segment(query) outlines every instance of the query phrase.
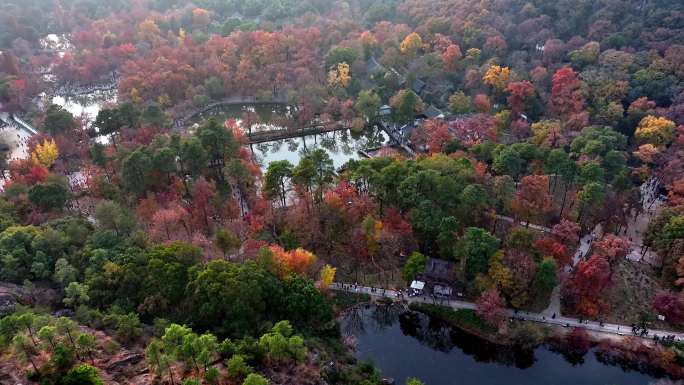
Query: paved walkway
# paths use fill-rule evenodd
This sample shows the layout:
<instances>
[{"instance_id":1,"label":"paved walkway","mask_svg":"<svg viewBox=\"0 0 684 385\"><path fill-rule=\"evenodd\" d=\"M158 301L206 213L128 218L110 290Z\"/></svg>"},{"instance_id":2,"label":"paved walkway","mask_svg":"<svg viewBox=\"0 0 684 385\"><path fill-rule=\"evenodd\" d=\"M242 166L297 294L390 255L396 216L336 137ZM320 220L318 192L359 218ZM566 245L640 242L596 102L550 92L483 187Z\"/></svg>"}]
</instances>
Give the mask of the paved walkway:
<instances>
[{"instance_id":1,"label":"paved walkway","mask_svg":"<svg viewBox=\"0 0 684 385\"><path fill-rule=\"evenodd\" d=\"M586 256L595 237L596 231L601 229L597 226L594 231L584 236L580 239L580 243L571 261L571 265L565 266L564 271L569 274L573 268ZM559 278L559 282L553 290L550 297L549 305L541 314L548 317L554 314L561 315L561 289L560 276Z\"/></svg>"},{"instance_id":2,"label":"paved walkway","mask_svg":"<svg viewBox=\"0 0 684 385\"><path fill-rule=\"evenodd\" d=\"M16 122L9 114L4 113L0 113L0 141L4 142L10 147L10 151L7 157L8 161L21 159L25 159L29 157L28 146L28 142L35 132L30 130Z\"/></svg>"},{"instance_id":3,"label":"paved walkway","mask_svg":"<svg viewBox=\"0 0 684 385\"><path fill-rule=\"evenodd\" d=\"M286 97L282 95L278 95L270 99L265 99L263 100L259 99L255 96L231 96L223 99L192 110L188 112L174 121L173 126L177 128L184 126L188 120L192 119L198 115L206 113L215 108L236 105L269 104L286 104L288 101Z\"/></svg>"},{"instance_id":4,"label":"paved walkway","mask_svg":"<svg viewBox=\"0 0 684 385\"><path fill-rule=\"evenodd\" d=\"M643 248L643 236L646 232L649 223L659 207L664 203L663 199L656 194L659 186L657 180L651 178L643 183L639 188L641 200L642 210L632 211L624 229L619 235L630 238L630 250L626 258L634 262L646 262L653 265L657 263L655 253L648 251L642 254ZM595 228L589 233L582 237L576 252L573 256L571 265L565 267L565 272L571 272L574 267L583 259L587 257L587 254L593 242L599 238L599 234L604 233L601 224L597 224ZM541 313L547 316L554 314L560 315L560 283L552 292L549 306Z\"/></svg>"},{"instance_id":5,"label":"paved walkway","mask_svg":"<svg viewBox=\"0 0 684 385\"><path fill-rule=\"evenodd\" d=\"M513 218L510 217L497 214L495 218L500 219L506 221L510 223L519 223L520 225L521 226L526 227L540 231L550 233L551 229L547 227L530 223L528 224L527 222L523 221L518 222Z\"/></svg>"},{"instance_id":6,"label":"paved walkway","mask_svg":"<svg viewBox=\"0 0 684 385\"><path fill-rule=\"evenodd\" d=\"M551 293L548 307L540 313L545 316L550 317L554 315L554 314L559 315L561 314L561 285L559 284L554 287Z\"/></svg>"},{"instance_id":7,"label":"paved walkway","mask_svg":"<svg viewBox=\"0 0 684 385\"><path fill-rule=\"evenodd\" d=\"M622 235L630 240L631 244L627 259L636 262L644 262L654 266L659 266L662 262L656 253L651 250L646 250L643 246L643 238L647 231L649 223L653 218L658 210L665 202L664 197L658 194L660 185L656 178L651 178L644 183L640 187L641 206L639 210L632 210L629 214L629 218Z\"/></svg>"},{"instance_id":8,"label":"paved walkway","mask_svg":"<svg viewBox=\"0 0 684 385\"><path fill-rule=\"evenodd\" d=\"M507 312L510 317L516 319L566 327L575 327L597 332L612 334L620 336L633 336L632 327L628 325L605 323L602 326L599 322L591 321L580 321L579 319L560 316L553 318L544 314L506 309ZM334 290L363 294L367 294L371 296L380 298L384 297L394 299L403 300L409 303L421 303L434 304L457 309L469 309L474 310L477 304L470 302L450 299L446 300L434 299L428 296L414 296L408 297L397 291L389 289L379 288L374 288L343 283L333 283L330 288ZM643 338L651 339L655 336L659 337L670 336L674 336L674 341L684 341L684 333L680 333L662 330L652 329L648 329L648 335Z\"/></svg>"}]
</instances>

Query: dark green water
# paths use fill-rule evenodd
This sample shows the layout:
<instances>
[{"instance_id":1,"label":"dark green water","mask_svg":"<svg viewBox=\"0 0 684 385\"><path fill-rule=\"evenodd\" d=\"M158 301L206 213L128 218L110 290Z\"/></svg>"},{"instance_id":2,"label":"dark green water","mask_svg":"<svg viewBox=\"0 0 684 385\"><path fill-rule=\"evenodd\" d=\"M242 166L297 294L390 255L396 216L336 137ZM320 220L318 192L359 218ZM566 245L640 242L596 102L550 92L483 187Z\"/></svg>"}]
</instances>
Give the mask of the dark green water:
<instances>
[{"instance_id":1,"label":"dark green water","mask_svg":"<svg viewBox=\"0 0 684 385\"><path fill-rule=\"evenodd\" d=\"M495 345L430 319L422 314L372 307L367 307L346 315L342 322L342 333L356 341L356 358L373 361L382 372L383 376L395 379L397 385L404 385L407 378L416 377L428 385L494 385L502 384L585 385L611 385L682 384L665 379L659 379L652 375L601 362L593 350L582 357L567 357L544 346L531 350L525 350Z\"/></svg>"}]
</instances>

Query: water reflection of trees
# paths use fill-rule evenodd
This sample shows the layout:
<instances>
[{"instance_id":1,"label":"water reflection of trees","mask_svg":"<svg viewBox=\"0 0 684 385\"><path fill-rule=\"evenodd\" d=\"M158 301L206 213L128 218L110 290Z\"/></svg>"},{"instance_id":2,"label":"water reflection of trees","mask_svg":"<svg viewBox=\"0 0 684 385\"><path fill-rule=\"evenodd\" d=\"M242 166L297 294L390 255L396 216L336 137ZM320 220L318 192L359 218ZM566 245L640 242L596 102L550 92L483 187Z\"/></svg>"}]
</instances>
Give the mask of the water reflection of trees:
<instances>
[{"instance_id":1,"label":"water reflection of trees","mask_svg":"<svg viewBox=\"0 0 684 385\"><path fill-rule=\"evenodd\" d=\"M352 335L359 336L368 333L377 333L398 323L401 331L404 335L412 337L432 349L447 353L456 347L465 354L473 357L476 362L495 363L524 369L532 366L535 362L534 351L495 344L451 327L445 323L432 319L421 313L405 311L401 305L390 303L371 306L367 305L358 306L348 309L342 318L341 326L343 335L348 336Z\"/></svg>"},{"instance_id":2,"label":"water reflection of trees","mask_svg":"<svg viewBox=\"0 0 684 385\"><path fill-rule=\"evenodd\" d=\"M385 329L398 326L403 335L412 337L422 344L434 350L447 353L456 348L479 363L491 363L523 369L532 367L536 360L534 350L496 344L480 338L418 312L404 311L401 306L394 305L388 306L363 305L352 308L343 316L342 331L345 336L378 335ZM636 371L657 378L665 377L665 373L654 366L628 359L618 352L583 349L578 349L557 342L546 344L549 352L562 355L570 364L581 365L587 354L594 354L598 362L611 366L617 366L626 371ZM368 337L368 341L373 345L371 350L382 351L383 342L375 338ZM399 353L384 352L383 354L413 354L403 351ZM394 330L385 336L396 338ZM669 384L666 380L662 385Z\"/></svg>"},{"instance_id":3,"label":"water reflection of trees","mask_svg":"<svg viewBox=\"0 0 684 385\"><path fill-rule=\"evenodd\" d=\"M67 96L63 97L64 101L64 105L70 104L74 105L78 105L84 108L95 105L101 106L107 103L112 102L116 99L116 94L112 91L104 91L98 90L90 93L75 95Z\"/></svg>"},{"instance_id":4,"label":"water reflection of trees","mask_svg":"<svg viewBox=\"0 0 684 385\"><path fill-rule=\"evenodd\" d=\"M363 335L366 333L364 321L364 314L368 310L363 306L353 306L345 311L343 315L341 324L341 328L343 335L347 336L354 335Z\"/></svg>"},{"instance_id":5,"label":"water reflection of trees","mask_svg":"<svg viewBox=\"0 0 684 385\"><path fill-rule=\"evenodd\" d=\"M334 131L315 135L303 136L287 139L255 144L256 149L259 153L261 162L265 161L269 154L276 154L282 150L284 144L288 152L293 153L297 153L298 159L304 156L308 152L316 148L321 148L327 151L332 156L338 155L351 156L360 150L371 148L376 148L384 144L386 140L385 136L380 130L373 128L357 134L348 130ZM256 131L264 128L263 123L260 127L254 126Z\"/></svg>"},{"instance_id":6,"label":"water reflection of trees","mask_svg":"<svg viewBox=\"0 0 684 385\"><path fill-rule=\"evenodd\" d=\"M318 142L321 148L333 153L338 153L340 150L333 131L333 135L329 135L323 134L320 137Z\"/></svg>"},{"instance_id":7,"label":"water reflection of trees","mask_svg":"<svg viewBox=\"0 0 684 385\"><path fill-rule=\"evenodd\" d=\"M288 147L288 151L293 152L297 151L297 148L298 150L300 144L299 141L293 140L289 140L285 141Z\"/></svg>"},{"instance_id":8,"label":"water reflection of trees","mask_svg":"<svg viewBox=\"0 0 684 385\"><path fill-rule=\"evenodd\" d=\"M399 320L399 316L405 311L404 306L394 302L388 302L386 303L379 303L376 305L371 307L370 316L373 321L372 325L377 332L392 326Z\"/></svg>"},{"instance_id":9,"label":"water reflection of trees","mask_svg":"<svg viewBox=\"0 0 684 385\"><path fill-rule=\"evenodd\" d=\"M379 303L373 306L367 305L361 305L355 306L347 310L343 316L341 324L343 335L364 335L369 329L375 332L379 332L396 324L400 316L405 310L402 305L391 302L386 303Z\"/></svg>"},{"instance_id":10,"label":"water reflection of trees","mask_svg":"<svg viewBox=\"0 0 684 385\"><path fill-rule=\"evenodd\" d=\"M664 378L667 374L665 370L647 361L633 357L628 358L622 355L620 351L601 350L599 349L594 352L597 361L606 365L620 367L624 372L634 371L640 373L644 373L652 377L659 378ZM682 381L677 384L682 384Z\"/></svg>"},{"instance_id":11,"label":"water reflection of trees","mask_svg":"<svg viewBox=\"0 0 684 385\"><path fill-rule=\"evenodd\" d=\"M403 334L416 338L423 344L428 346L433 349L444 352L448 352L452 350L454 346L453 342L451 341L450 328L443 325L436 325L430 321L429 317L417 312L406 312L400 316L399 321L400 328Z\"/></svg>"},{"instance_id":12,"label":"water reflection of trees","mask_svg":"<svg viewBox=\"0 0 684 385\"><path fill-rule=\"evenodd\" d=\"M477 362L494 363L525 369L532 366L535 362L534 351L496 344L490 342L452 327L435 319L431 319L423 314L410 312L400 316L400 326L403 333L414 338L433 349L444 352L448 352L455 348L460 349L463 353L473 357Z\"/></svg>"},{"instance_id":13,"label":"water reflection of trees","mask_svg":"<svg viewBox=\"0 0 684 385\"><path fill-rule=\"evenodd\" d=\"M585 357L589 350L590 349L580 349L574 348L570 346L564 346L557 343L550 343L548 346L550 351L556 353L560 355L569 363L573 366L579 366L583 365L585 361Z\"/></svg>"}]
</instances>

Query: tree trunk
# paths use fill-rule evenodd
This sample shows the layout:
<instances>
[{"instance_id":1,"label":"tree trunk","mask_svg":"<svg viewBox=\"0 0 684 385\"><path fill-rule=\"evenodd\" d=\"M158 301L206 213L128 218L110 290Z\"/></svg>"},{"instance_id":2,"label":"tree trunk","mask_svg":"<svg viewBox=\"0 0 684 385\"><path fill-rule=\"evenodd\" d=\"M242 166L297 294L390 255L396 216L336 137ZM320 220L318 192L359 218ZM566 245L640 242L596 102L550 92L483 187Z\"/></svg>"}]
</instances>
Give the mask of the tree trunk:
<instances>
[{"instance_id":1,"label":"tree trunk","mask_svg":"<svg viewBox=\"0 0 684 385\"><path fill-rule=\"evenodd\" d=\"M54 343L52 339L48 339L48 341L51 347L53 352L55 351L55 347Z\"/></svg>"},{"instance_id":2,"label":"tree trunk","mask_svg":"<svg viewBox=\"0 0 684 385\"><path fill-rule=\"evenodd\" d=\"M34 347L38 347L38 345L35 338L31 326L27 327L27 328L30 338L31 339L34 346Z\"/></svg>"},{"instance_id":3,"label":"tree trunk","mask_svg":"<svg viewBox=\"0 0 684 385\"><path fill-rule=\"evenodd\" d=\"M113 133L110 136L112 144L117 152L118 152L118 148L116 142L115 135L117 134Z\"/></svg>"},{"instance_id":4,"label":"tree trunk","mask_svg":"<svg viewBox=\"0 0 684 385\"><path fill-rule=\"evenodd\" d=\"M67 329L66 335L67 334L69 340L73 348L75 353L78 360L81 361L81 358L75 343L71 334Z\"/></svg>"},{"instance_id":5,"label":"tree trunk","mask_svg":"<svg viewBox=\"0 0 684 385\"><path fill-rule=\"evenodd\" d=\"M207 231L209 231L210 227L208 219L208 214L206 209L206 205L203 205L202 209L204 217L204 220Z\"/></svg>"},{"instance_id":6,"label":"tree trunk","mask_svg":"<svg viewBox=\"0 0 684 385\"><path fill-rule=\"evenodd\" d=\"M111 183L111 177L108 169L105 162L105 166L104 164L103 169L104 170L107 182Z\"/></svg>"},{"instance_id":7,"label":"tree trunk","mask_svg":"<svg viewBox=\"0 0 684 385\"><path fill-rule=\"evenodd\" d=\"M185 228L189 241L192 237L191 232L189 227L185 220L181 220L181 225L182 223L184 230Z\"/></svg>"},{"instance_id":8,"label":"tree trunk","mask_svg":"<svg viewBox=\"0 0 684 385\"><path fill-rule=\"evenodd\" d=\"M35 363L31 357L29 352L25 352L26 355L35 372L40 375L40 372L37 367Z\"/></svg>"},{"instance_id":9,"label":"tree trunk","mask_svg":"<svg viewBox=\"0 0 684 385\"><path fill-rule=\"evenodd\" d=\"M184 165L182 160L179 161L180 169L180 176L183 181L186 197L190 197L191 196L188 183L187 182L186 173Z\"/></svg>"},{"instance_id":10,"label":"tree trunk","mask_svg":"<svg viewBox=\"0 0 684 385\"><path fill-rule=\"evenodd\" d=\"M285 208L286 206L286 190L284 182L284 179L281 179L281 195L282 207Z\"/></svg>"},{"instance_id":11,"label":"tree trunk","mask_svg":"<svg viewBox=\"0 0 684 385\"><path fill-rule=\"evenodd\" d=\"M195 370L196 370L198 375L199 375L200 371L200 369L198 365L194 356L192 356L193 366L194 364Z\"/></svg>"},{"instance_id":12,"label":"tree trunk","mask_svg":"<svg viewBox=\"0 0 684 385\"><path fill-rule=\"evenodd\" d=\"M559 215L561 218L565 208L567 193L568 187L568 183L566 182L564 182L564 189L562 201L561 208Z\"/></svg>"},{"instance_id":13,"label":"tree trunk","mask_svg":"<svg viewBox=\"0 0 684 385\"><path fill-rule=\"evenodd\" d=\"M174 377L173 376L173 372L171 367L170 364L168 370L170 381L171 379L171 384L174 385L175 385Z\"/></svg>"},{"instance_id":14,"label":"tree trunk","mask_svg":"<svg viewBox=\"0 0 684 385\"><path fill-rule=\"evenodd\" d=\"M155 375L159 375L160 379L161 377L160 373L156 372L160 369L161 365L159 361L159 357L157 355L155 358L156 366Z\"/></svg>"}]
</instances>

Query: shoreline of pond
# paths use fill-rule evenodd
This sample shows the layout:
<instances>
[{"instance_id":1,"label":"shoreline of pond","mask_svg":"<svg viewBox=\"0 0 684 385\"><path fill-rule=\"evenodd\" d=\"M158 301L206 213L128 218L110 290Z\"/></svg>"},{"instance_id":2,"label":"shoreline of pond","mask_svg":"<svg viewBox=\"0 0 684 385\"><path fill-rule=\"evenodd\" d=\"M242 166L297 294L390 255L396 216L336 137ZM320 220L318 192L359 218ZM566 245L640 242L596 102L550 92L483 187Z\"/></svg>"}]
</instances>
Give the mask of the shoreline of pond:
<instances>
[{"instance_id":1,"label":"shoreline of pond","mask_svg":"<svg viewBox=\"0 0 684 385\"><path fill-rule=\"evenodd\" d=\"M652 354L645 354L648 350L646 345L640 345L640 354L636 354L634 348L614 340L592 338L579 344L580 348L572 345L575 341L568 337L569 331L557 328L549 328L551 332L539 343L529 347L523 347L503 338L490 330L483 330L463 322L446 319L433 309L408 308L401 303L381 304L360 301L337 315L344 334L352 340L346 344L355 358L361 360L370 358L385 376L395 378L397 363L387 359L386 355L397 355L391 347L380 349L387 354L376 355L377 347L369 348L358 340L369 339L371 345L393 345L405 343L394 341L407 339L424 344L420 333L433 334L440 336L429 341L428 346L443 353L471 356L479 366L480 362L493 363L506 367L515 366L522 370L536 365L539 359L535 354L544 356L546 360L559 361L548 357L548 353L563 357L565 363L570 364L573 369L587 362L594 366L604 367L605 371L613 373L615 368L621 368L623 376L643 378L648 377L654 381L664 378L679 382L684 377L684 373L677 369L678 365L667 365L657 359L662 351L662 347L655 347ZM362 325L362 335L349 333L349 313L359 324L358 314L370 314L376 312L381 313L386 312L393 313L392 320L385 319L385 325L377 325L374 319L371 333ZM363 333L381 334L383 328L400 329L400 334L393 330L394 338L380 342L377 336L363 337ZM417 332L421 327L425 330L428 326L437 332ZM423 325L419 327L405 326L417 323ZM403 360L403 356L395 356L397 361ZM383 319L376 314L371 318ZM621 372L614 372L613 376L619 376ZM454 347L461 351L453 353Z\"/></svg>"}]
</instances>

